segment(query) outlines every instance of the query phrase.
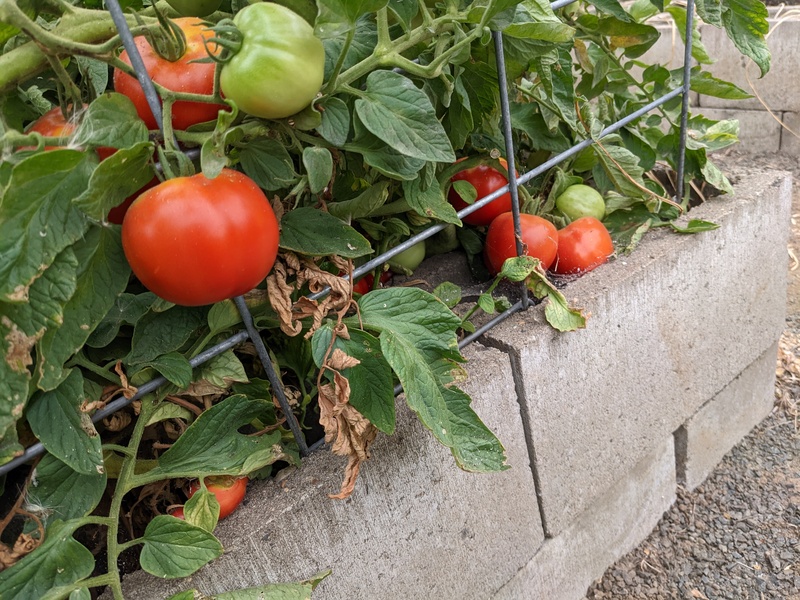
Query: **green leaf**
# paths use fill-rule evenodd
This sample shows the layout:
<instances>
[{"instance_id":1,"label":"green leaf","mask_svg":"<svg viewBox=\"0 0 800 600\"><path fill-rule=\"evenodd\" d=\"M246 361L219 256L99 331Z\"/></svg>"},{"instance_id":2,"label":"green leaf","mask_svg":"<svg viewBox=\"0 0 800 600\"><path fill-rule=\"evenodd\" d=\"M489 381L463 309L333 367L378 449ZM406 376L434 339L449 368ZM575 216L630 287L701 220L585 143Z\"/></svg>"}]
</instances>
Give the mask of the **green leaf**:
<instances>
[{"instance_id":1,"label":"green leaf","mask_svg":"<svg viewBox=\"0 0 800 600\"><path fill-rule=\"evenodd\" d=\"M197 396L202 396L210 394L218 394L226 392L233 383L246 383L248 378L242 363L232 350L228 350L214 357L200 366L195 376L194 382L186 389L184 393Z\"/></svg>"},{"instance_id":2,"label":"green leaf","mask_svg":"<svg viewBox=\"0 0 800 600\"><path fill-rule=\"evenodd\" d=\"M561 21L554 13L549 3L542 0L530 0L517 5L514 21L503 30L503 35L513 37L527 39L534 39L554 43L570 42L575 34L575 30Z\"/></svg>"},{"instance_id":3,"label":"green leaf","mask_svg":"<svg viewBox=\"0 0 800 600\"><path fill-rule=\"evenodd\" d=\"M538 149L554 152L562 152L571 146L570 140L558 129L551 131L535 103L519 103L511 102L510 107L510 112L513 128L523 132L528 136L533 146Z\"/></svg>"},{"instance_id":4,"label":"green leaf","mask_svg":"<svg viewBox=\"0 0 800 600\"><path fill-rule=\"evenodd\" d=\"M377 137L403 155L427 161L454 162L455 156L450 143L443 128L427 95L408 78L392 71L372 71L367 78L366 91L355 103L356 112L366 128Z\"/></svg>"},{"instance_id":5,"label":"green leaf","mask_svg":"<svg viewBox=\"0 0 800 600\"><path fill-rule=\"evenodd\" d=\"M505 260L500 273L497 277L508 279L509 281L518 282L524 280L541 267L541 263L539 259L529 256L517 256Z\"/></svg>"},{"instance_id":6,"label":"green leaf","mask_svg":"<svg viewBox=\"0 0 800 600\"><path fill-rule=\"evenodd\" d=\"M188 358L177 352L170 352L142 364L141 366L151 366L169 381L180 388L185 388L189 386L192 380L192 368Z\"/></svg>"},{"instance_id":7,"label":"green leaf","mask_svg":"<svg viewBox=\"0 0 800 600\"><path fill-rule=\"evenodd\" d=\"M462 298L462 291L460 287L450 282L446 281L438 285L433 291L433 295L443 302L447 307L451 309L458 305Z\"/></svg>"},{"instance_id":8,"label":"green leaf","mask_svg":"<svg viewBox=\"0 0 800 600\"><path fill-rule=\"evenodd\" d=\"M388 5L389 9L393 12L406 30L411 29L412 27L412 20L419 12L419 6L417 0L389 0Z\"/></svg>"},{"instance_id":9,"label":"green leaf","mask_svg":"<svg viewBox=\"0 0 800 600\"><path fill-rule=\"evenodd\" d=\"M261 139L249 143L240 151L240 161L244 173L254 180L260 187L268 191L273 191L289 187L296 182L297 176L294 170L294 164L285 147L280 141L271 139Z\"/></svg>"},{"instance_id":10,"label":"green leaf","mask_svg":"<svg viewBox=\"0 0 800 600\"><path fill-rule=\"evenodd\" d=\"M701 167L701 171L706 181L718 189L729 194L733 194L734 190L727 177L720 171L718 167L710 161L706 159Z\"/></svg>"},{"instance_id":11,"label":"green leaf","mask_svg":"<svg viewBox=\"0 0 800 600\"><path fill-rule=\"evenodd\" d=\"M353 29L360 17L369 13L373 13L387 5L387 0L318 0L319 13L316 20L315 35L323 40L337 36Z\"/></svg>"},{"instance_id":12,"label":"green leaf","mask_svg":"<svg viewBox=\"0 0 800 600\"><path fill-rule=\"evenodd\" d=\"M703 71L691 73L690 86L692 91L708 96L733 100L739 100L754 97L734 84L714 77L710 73Z\"/></svg>"},{"instance_id":13,"label":"green leaf","mask_svg":"<svg viewBox=\"0 0 800 600\"><path fill-rule=\"evenodd\" d=\"M351 391L349 402L353 407L381 431L391 435L395 429L395 400L391 368L382 355L379 340L366 332L353 328L349 330L350 340L337 337L332 349L340 349L346 354L360 361L359 365L340 371L348 379ZM331 323L326 323L316 331L312 339L312 348L316 366L321 367L326 353L331 346L333 327Z\"/></svg>"},{"instance_id":14,"label":"green leaf","mask_svg":"<svg viewBox=\"0 0 800 600\"><path fill-rule=\"evenodd\" d=\"M452 187L465 203L469 205L473 204L477 199L477 191L472 184L465 180L456 180L451 183Z\"/></svg>"},{"instance_id":15,"label":"green leaf","mask_svg":"<svg viewBox=\"0 0 800 600\"><path fill-rule=\"evenodd\" d=\"M347 258L355 258L369 254L372 250L368 240L347 224L330 214L310 207L300 207L285 214L281 221L281 228L280 247L285 250L289 250L311 256L322 256L337 255Z\"/></svg>"},{"instance_id":16,"label":"green leaf","mask_svg":"<svg viewBox=\"0 0 800 600\"><path fill-rule=\"evenodd\" d=\"M127 365L141 365L149 362L161 355L180 349L197 329L205 324L206 318L204 309L200 308L176 306L164 312L150 312L143 316L136 324L131 344L131 351L124 360Z\"/></svg>"},{"instance_id":17,"label":"green leaf","mask_svg":"<svg viewBox=\"0 0 800 600\"><path fill-rule=\"evenodd\" d=\"M673 222L669 225L674 232L682 234L691 234L714 230L719 228L719 225L715 223L698 219L692 219L684 226L680 226Z\"/></svg>"},{"instance_id":18,"label":"green leaf","mask_svg":"<svg viewBox=\"0 0 800 600\"><path fill-rule=\"evenodd\" d=\"M243 475L279 460L295 462L280 445L281 435L279 431L260 436L248 436L237 431L243 426L260 417L269 418L271 401L259 401L240 395L233 395L203 412L158 460L159 465L148 473L149 477L157 476L165 478L190 477L202 473L207 476L216 475Z\"/></svg>"},{"instance_id":19,"label":"green leaf","mask_svg":"<svg viewBox=\"0 0 800 600\"><path fill-rule=\"evenodd\" d=\"M322 106L324 110L322 113L322 121L317 130L325 140L336 146L344 146L347 140L350 130L350 111L346 103L338 97L331 97L323 101Z\"/></svg>"},{"instance_id":20,"label":"green leaf","mask_svg":"<svg viewBox=\"0 0 800 600\"><path fill-rule=\"evenodd\" d=\"M93 227L86 233L85 237L73 246L80 267L77 274L77 290L64 307L64 322L60 327L48 329L37 346L39 352L37 368L40 375L38 386L43 390L53 389L64 379L63 364L85 344L90 334L114 304L117 295L125 289L129 279L130 269L122 249L120 232L119 228Z\"/></svg>"},{"instance_id":21,"label":"green leaf","mask_svg":"<svg viewBox=\"0 0 800 600\"><path fill-rule=\"evenodd\" d=\"M95 566L95 559L91 552L72 537L73 532L80 526L80 522L67 522L55 521L48 527L45 539L41 546L12 566L0 572L0 598L9 599L22 599L45 598L53 588L66 587L90 576Z\"/></svg>"},{"instance_id":22,"label":"green leaf","mask_svg":"<svg viewBox=\"0 0 800 600\"><path fill-rule=\"evenodd\" d=\"M341 65L341 70L346 70L373 54L377 41L377 28L374 17L370 15L364 15L356 21L354 33L348 47L349 32L344 31L332 38L323 39L323 44L325 51L325 59L324 80L327 81L332 77L334 69L341 58L341 54L347 46L347 53Z\"/></svg>"},{"instance_id":23,"label":"green leaf","mask_svg":"<svg viewBox=\"0 0 800 600\"><path fill-rule=\"evenodd\" d=\"M99 97L89 105L75 134L74 143L81 147L131 148L148 142L149 136L147 127L139 117L132 102L128 97L118 93L108 93Z\"/></svg>"},{"instance_id":24,"label":"green leaf","mask_svg":"<svg viewBox=\"0 0 800 600\"><path fill-rule=\"evenodd\" d=\"M11 172L11 176L0 197L0 301L22 302L27 299L29 285L53 262L59 252L82 237L88 225L84 215L71 202L88 187L93 160L88 154L74 150L54 150L32 155L16 165Z\"/></svg>"},{"instance_id":25,"label":"green leaf","mask_svg":"<svg viewBox=\"0 0 800 600\"><path fill-rule=\"evenodd\" d=\"M577 114L575 110L575 86L572 74L572 61L570 50L559 46L555 46L551 48L554 53L533 57L531 64L541 79L541 88L537 88L537 93L545 96L548 101L548 107L554 109L559 117L574 131L579 130L577 123Z\"/></svg>"},{"instance_id":26,"label":"green leaf","mask_svg":"<svg viewBox=\"0 0 800 600\"><path fill-rule=\"evenodd\" d=\"M698 27L697 20L693 20L692 41L692 57L700 64L711 64L715 61L709 55L703 43ZM685 44L686 35L685 35L687 23L686 10L685 6L671 5L665 9L672 17L684 43Z\"/></svg>"},{"instance_id":27,"label":"green leaf","mask_svg":"<svg viewBox=\"0 0 800 600\"><path fill-rule=\"evenodd\" d=\"M328 185L333 174L333 161L332 156L329 150L325 148L316 147L307 147L303 150L302 161L308 175L309 186L312 193L316 194L324 190Z\"/></svg>"},{"instance_id":28,"label":"green leaf","mask_svg":"<svg viewBox=\"0 0 800 600\"><path fill-rule=\"evenodd\" d=\"M88 188L75 201L75 205L89 216L99 221L105 219L111 209L117 206L152 180L155 174L149 163L153 153L153 145L149 142L143 142L130 148L120 150L101 162L92 174Z\"/></svg>"},{"instance_id":29,"label":"green leaf","mask_svg":"<svg viewBox=\"0 0 800 600\"><path fill-rule=\"evenodd\" d=\"M421 216L432 218L440 221L457 225L462 224L454 207L447 201L441 188L436 182L425 189L421 188L422 178L403 182L403 191L408 205ZM461 180L454 183L466 183Z\"/></svg>"},{"instance_id":30,"label":"green leaf","mask_svg":"<svg viewBox=\"0 0 800 600\"><path fill-rule=\"evenodd\" d=\"M48 451L78 473L85 475L97 475L103 471L103 464L100 438L88 414L79 411L79 406L84 398L83 378L79 369L73 369L61 385L51 391L38 393L31 399L26 413L28 421L35 435Z\"/></svg>"},{"instance_id":31,"label":"green leaf","mask_svg":"<svg viewBox=\"0 0 800 600\"><path fill-rule=\"evenodd\" d=\"M631 17L622 6L618 0L587 0L594 6L603 13L609 14L624 22L631 22L632 18Z\"/></svg>"},{"instance_id":32,"label":"green leaf","mask_svg":"<svg viewBox=\"0 0 800 600\"><path fill-rule=\"evenodd\" d=\"M156 406L148 421L147 425L151 425L159 422L165 420L177 418L182 419L188 422L192 420L193 417L193 413L187 409L171 402L162 402ZM108 466L108 461L106 461L106 465Z\"/></svg>"},{"instance_id":33,"label":"green leaf","mask_svg":"<svg viewBox=\"0 0 800 600\"><path fill-rule=\"evenodd\" d=\"M362 218L370 216L374 211L383 206L388 198L389 193L388 189L389 185L389 181L379 181L368 187L356 197L351 199L338 202L329 202L327 207L331 215L348 222L354 219Z\"/></svg>"},{"instance_id":34,"label":"green leaf","mask_svg":"<svg viewBox=\"0 0 800 600\"><path fill-rule=\"evenodd\" d=\"M562 292L553 285L540 268L532 272L533 277L528 282L528 286L537 298L547 298L545 305L545 317L549 324L555 329L562 332L573 331L585 327L586 319L581 310L570 307Z\"/></svg>"},{"instance_id":35,"label":"green leaf","mask_svg":"<svg viewBox=\"0 0 800 600\"><path fill-rule=\"evenodd\" d=\"M212 334L224 332L234 327L242 322L241 314L232 300L227 299L216 303L209 310L207 317L208 326Z\"/></svg>"},{"instance_id":36,"label":"green leaf","mask_svg":"<svg viewBox=\"0 0 800 600\"><path fill-rule=\"evenodd\" d=\"M766 36L769 32L768 11L765 5L759 0L722 0L722 23L728 36L740 52L754 61L759 68L761 77L767 74L770 68L771 55L766 42Z\"/></svg>"},{"instance_id":37,"label":"green leaf","mask_svg":"<svg viewBox=\"0 0 800 600\"><path fill-rule=\"evenodd\" d=\"M0 45L4 45L13 37L20 33L19 29L7 23L0 23ZM35 8L37 4L34 0L16 0L17 7L30 18L35 20L36 12Z\"/></svg>"},{"instance_id":38,"label":"green leaf","mask_svg":"<svg viewBox=\"0 0 800 600\"><path fill-rule=\"evenodd\" d=\"M696 0L696 6L698 14L704 22L718 27L722 27L722 4L721 0Z\"/></svg>"},{"instance_id":39,"label":"green leaf","mask_svg":"<svg viewBox=\"0 0 800 600\"><path fill-rule=\"evenodd\" d=\"M66 520L83 517L91 512L99 503L104 493L107 481L106 472L87 474L79 473L51 454L46 453L38 463L28 491L28 499L30 503L48 509L47 523L55 519Z\"/></svg>"},{"instance_id":40,"label":"green leaf","mask_svg":"<svg viewBox=\"0 0 800 600\"><path fill-rule=\"evenodd\" d=\"M202 528L209 532L213 532L219 520L220 505L215 495L202 487L187 500L184 506L184 511L185 519L188 523Z\"/></svg>"},{"instance_id":41,"label":"green leaf","mask_svg":"<svg viewBox=\"0 0 800 600\"><path fill-rule=\"evenodd\" d=\"M312 578L303 582L283 584L269 584L262 586L237 590L223 593L212 596L203 596L203 600L309 600L312 592L321 581L332 572L326 571L318 574ZM171 596L168 600L193 600L199 596L194 589Z\"/></svg>"},{"instance_id":42,"label":"green leaf","mask_svg":"<svg viewBox=\"0 0 800 600\"><path fill-rule=\"evenodd\" d=\"M155 294L148 292L140 294L122 293L115 298L114 304L94 330L86 342L90 347L101 348L111 343L117 336L122 325L135 325L141 317L147 313L156 298Z\"/></svg>"},{"instance_id":43,"label":"green leaf","mask_svg":"<svg viewBox=\"0 0 800 600\"><path fill-rule=\"evenodd\" d=\"M639 158L626 148L609 144L602 147L593 147L600 164L594 170L601 168L608 180L621 195L636 197L642 197L647 194L643 191L644 185L643 176L644 172L639 163Z\"/></svg>"},{"instance_id":44,"label":"green leaf","mask_svg":"<svg viewBox=\"0 0 800 600\"><path fill-rule=\"evenodd\" d=\"M643 54L656 43L660 35L656 28L648 25L626 21L613 17L606 17L599 20L597 30L602 35L609 36L612 44L616 47L625 49L625 55L631 57L637 57Z\"/></svg>"},{"instance_id":45,"label":"green leaf","mask_svg":"<svg viewBox=\"0 0 800 600\"><path fill-rule=\"evenodd\" d=\"M617 253L628 253L633 250L646 231L650 228L652 224L659 221L658 217L650 213L645 204L639 203L627 210L617 210L605 217L603 222L611 236Z\"/></svg>"},{"instance_id":46,"label":"green leaf","mask_svg":"<svg viewBox=\"0 0 800 600\"><path fill-rule=\"evenodd\" d=\"M419 171L427 164L424 160L407 156L396 150L368 131L357 117L354 123L356 134L354 141L345 145L345 150L361 154L365 162L379 172L393 179L408 180L417 179Z\"/></svg>"},{"instance_id":47,"label":"green leaf","mask_svg":"<svg viewBox=\"0 0 800 600\"><path fill-rule=\"evenodd\" d=\"M84 82L89 82L97 98L102 97L108 87L109 79L109 71L108 64L100 60L81 56L75 56L74 58L83 78Z\"/></svg>"},{"instance_id":48,"label":"green leaf","mask_svg":"<svg viewBox=\"0 0 800 600\"><path fill-rule=\"evenodd\" d=\"M469 406L472 399L453 384L454 373L459 371L456 361L463 360L458 350L455 332L462 321L434 296L417 288L389 288L370 292L360 298L360 321L365 329L378 330L382 352L403 385L407 403L440 442L451 449L458 465L465 470L482 472L506 470L504 448Z\"/></svg>"},{"instance_id":49,"label":"green leaf","mask_svg":"<svg viewBox=\"0 0 800 600\"><path fill-rule=\"evenodd\" d=\"M479 296L478 301L478 305L485 313L490 314L494 314L495 310L495 305L493 297L488 293L484 293Z\"/></svg>"},{"instance_id":50,"label":"green leaf","mask_svg":"<svg viewBox=\"0 0 800 600\"><path fill-rule=\"evenodd\" d=\"M154 576L162 578L174 578L187 577L223 553L222 545L211 533L200 527L195 526L185 521L166 515L157 515L146 527L140 559L142 569Z\"/></svg>"}]
</instances>

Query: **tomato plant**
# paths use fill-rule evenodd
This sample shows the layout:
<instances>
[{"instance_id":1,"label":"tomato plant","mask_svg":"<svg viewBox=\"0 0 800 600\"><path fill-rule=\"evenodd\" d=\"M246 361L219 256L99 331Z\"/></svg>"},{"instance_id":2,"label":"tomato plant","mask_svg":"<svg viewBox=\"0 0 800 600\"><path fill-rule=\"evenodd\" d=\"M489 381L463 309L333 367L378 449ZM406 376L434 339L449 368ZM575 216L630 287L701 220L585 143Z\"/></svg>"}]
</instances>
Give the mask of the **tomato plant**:
<instances>
[{"instance_id":1,"label":"tomato plant","mask_svg":"<svg viewBox=\"0 0 800 600\"><path fill-rule=\"evenodd\" d=\"M159 55L144 36L135 38L136 46L140 53L148 74L154 83L174 92L205 95L209 96L213 93L215 65L213 62L196 62L209 56L203 42L214 35L201 20L191 17L183 17L173 21L185 35L185 52L176 60L169 60ZM226 105L195 101L178 100L171 107L173 128L182 130L199 123L216 119L218 111L226 109ZM157 124L138 80L118 69L114 69L114 89L132 100L140 117L146 124L149 129L157 129ZM123 51L119 58L124 62L131 65L127 52Z\"/></svg>"},{"instance_id":2,"label":"tomato plant","mask_svg":"<svg viewBox=\"0 0 800 600\"><path fill-rule=\"evenodd\" d=\"M392 271L402 274L411 275L417 269L424 259L426 255L425 242L421 241L411 246L389 259L388 263Z\"/></svg>"},{"instance_id":3,"label":"tomato plant","mask_svg":"<svg viewBox=\"0 0 800 600\"><path fill-rule=\"evenodd\" d=\"M216 476L205 478L206 489L215 496L220 506L219 519L223 519L230 515L241 503L245 496L249 479L245 477ZM201 485L199 480L195 480L190 485L188 495L190 499L200 488ZM172 512L173 516L179 516Z\"/></svg>"},{"instance_id":4,"label":"tomato plant","mask_svg":"<svg viewBox=\"0 0 800 600\"><path fill-rule=\"evenodd\" d=\"M524 246L524 255L531 256L539 259L545 270L549 268L556 256L558 244L558 233L556 227L550 222L540 216L521 214L520 217L522 242ZM500 215L493 220L488 229L485 244L485 257L488 268L493 275L500 272L506 259L517 256L513 216L511 211Z\"/></svg>"},{"instance_id":5,"label":"tomato plant","mask_svg":"<svg viewBox=\"0 0 800 600\"><path fill-rule=\"evenodd\" d=\"M242 35L241 46L223 65L220 76L220 85L222 93L237 104L240 109L252 115L268 119L278 119L291 116L309 105L319 91L323 81L325 54L322 42L314 34L314 30L305 19L280 4L264 2L253 4L241 10L233 20Z\"/></svg>"},{"instance_id":6,"label":"tomato plant","mask_svg":"<svg viewBox=\"0 0 800 600\"><path fill-rule=\"evenodd\" d=\"M254 182L239 172L228 169L212 180L201 174L168 180L145 192L134 201L123 220L122 244L133 272L147 288L168 301L187 306L205 305L243 294L262 282L275 262L278 248L278 224L268 199Z\"/></svg>"},{"instance_id":7,"label":"tomato plant","mask_svg":"<svg viewBox=\"0 0 800 600\"><path fill-rule=\"evenodd\" d=\"M606 262L614 251L613 242L605 226L596 218L588 216L577 219L558 232L558 245L556 258L552 265L553 272L560 274L579 274L587 272Z\"/></svg>"},{"instance_id":8,"label":"tomato plant","mask_svg":"<svg viewBox=\"0 0 800 600\"><path fill-rule=\"evenodd\" d=\"M508 184L507 177L491 166L485 165L479 165L459 172L452 177L450 181L467 181L476 191L478 200ZM476 226L487 226L499 215L511 210L511 195L507 192L490 203L465 217L463 221L468 224ZM448 193L448 201L458 211L469 206L452 186ZM500 163L507 168L507 162L501 158Z\"/></svg>"},{"instance_id":9,"label":"tomato plant","mask_svg":"<svg viewBox=\"0 0 800 600\"><path fill-rule=\"evenodd\" d=\"M168 4L181 15L185 17L204 17L211 14L220 8L223 0L167 0Z\"/></svg>"},{"instance_id":10,"label":"tomato plant","mask_svg":"<svg viewBox=\"0 0 800 600\"><path fill-rule=\"evenodd\" d=\"M555 202L557 209L571 220L575 220L585 216L590 216L595 218L601 220L605 214L605 202L602 195L593 188L583 184L576 184L570 186L562 193L558 197Z\"/></svg>"}]
</instances>

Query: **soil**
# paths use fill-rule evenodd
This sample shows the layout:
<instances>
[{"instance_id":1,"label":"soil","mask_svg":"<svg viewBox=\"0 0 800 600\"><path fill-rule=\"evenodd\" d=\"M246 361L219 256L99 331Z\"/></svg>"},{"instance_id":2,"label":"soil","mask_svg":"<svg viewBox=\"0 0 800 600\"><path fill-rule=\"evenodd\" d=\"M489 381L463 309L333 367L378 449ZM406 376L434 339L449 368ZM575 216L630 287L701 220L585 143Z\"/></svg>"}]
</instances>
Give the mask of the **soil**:
<instances>
[{"instance_id":1,"label":"soil","mask_svg":"<svg viewBox=\"0 0 800 600\"><path fill-rule=\"evenodd\" d=\"M800 364L800 190L800 162L797 157L774 154L748 155L734 151L714 157L724 172L733 173L738 165L758 166L793 172L794 177L789 262L786 329L781 340L776 369L776 400L774 412L734 448L703 483L691 492L679 488L676 503L665 514L652 533L638 547L609 568L587 591L587 600L608 600L620 598L663 599L800 600Z\"/></svg>"}]
</instances>

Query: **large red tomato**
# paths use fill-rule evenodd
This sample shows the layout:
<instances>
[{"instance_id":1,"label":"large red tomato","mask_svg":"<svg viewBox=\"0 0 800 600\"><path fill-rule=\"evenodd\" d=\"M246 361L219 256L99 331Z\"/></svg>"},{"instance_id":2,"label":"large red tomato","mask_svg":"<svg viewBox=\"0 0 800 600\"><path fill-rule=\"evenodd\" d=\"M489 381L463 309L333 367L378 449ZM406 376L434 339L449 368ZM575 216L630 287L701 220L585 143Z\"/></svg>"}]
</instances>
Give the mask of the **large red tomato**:
<instances>
[{"instance_id":1,"label":"large red tomato","mask_svg":"<svg viewBox=\"0 0 800 600\"><path fill-rule=\"evenodd\" d=\"M594 217L586 216L576 220L564 228L558 231L558 249L556 258L551 269L558 274L577 274L587 272L606 262L614 250L612 239L604 225Z\"/></svg>"},{"instance_id":2,"label":"large red tomato","mask_svg":"<svg viewBox=\"0 0 800 600\"><path fill-rule=\"evenodd\" d=\"M507 178L497 170L487 165L479 165L462 171L452 177L451 181L465 180L477 190L477 201L508 184ZM482 226L489 225L498 215L512 210L510 193L505 193L487 205L470 214L462 219L465 223L475 226ZM448 199L452 206L459 211L469 206L452 186L448 193ZM502 158L498 161L507 169L507 162Z\"/></svg>"},{"instance_id":3,"label":"large red tomato","mask_svg":"<svg viewBox=\"0 0 800 600\"><path fill-rule=\"evenodd\" d=\"M245 496L247 486L249 479L245 477L236 478L231 476L218 476L214 477L207 477L205 480L207 490L215 496L220 506L219 519L223 519L230 515L241 503ZM200 488L200 484L199 480L194 480L190 486L188 495L190 499ZM177 516L173 512L173 516Z\"/></svg>"},{"instance_id":4,"label":"large red tomato","mask_svg":"<svg viewBox=\"0 0 800 600\"><path fill-rule=\"evenodd\" d=\"M148 74L154 82L170 90L187 93L211 95L213 91L215 66L213 62L204 63L190 62L209 57L202 40L214 36L200 20L193 17L173 19L186 36L186 49L184 55L173 62L159 56L144 37L135 38L136 46L141 55ZM228 108L224 105L201 102L178 101L172 105L172 124L174 128L182 130L195 124L216 119L218 110ZM133 102L140 117L147 125L149 129L156 129L157 125L138 80L116 69L114 75L114 84L115 90L129 97ZM128 54L123 51L119 58L130 65Z\"/></svg>"},{"instance_id":5,"label":"large red tomato","mask_svg":"<svg viewBox=\"0 0 800 600\"><path fill-rule=\"evenodd\" d=\"M271 270L277 255L279 238L278 223L267 198L258 186L244 174L225 168L217 178L209 179L202 174L168 180L142 194L129 208L122 225L123 249L134 273L147 288L161 297L176 304L188 306L206 305L243 294L258 285Z\"/></svg>"},{"instance_id":6,"label":"large red tomato","mask_svg":"<svg viewBox=\"0 0 800 600\"><path fill-rule=\"evenodd\" d=\"M548 269L556 256L558 244L558 231L554 225L542 217L525 214L520 215L522 241L524 245L524 254L540 259L543 269ZM517 256L513 216L511 212L502 214L493 220L487 232L485 243L485 256L487 265L492 275L500 272L506 259Z\"/></svg>"}]
</instances>

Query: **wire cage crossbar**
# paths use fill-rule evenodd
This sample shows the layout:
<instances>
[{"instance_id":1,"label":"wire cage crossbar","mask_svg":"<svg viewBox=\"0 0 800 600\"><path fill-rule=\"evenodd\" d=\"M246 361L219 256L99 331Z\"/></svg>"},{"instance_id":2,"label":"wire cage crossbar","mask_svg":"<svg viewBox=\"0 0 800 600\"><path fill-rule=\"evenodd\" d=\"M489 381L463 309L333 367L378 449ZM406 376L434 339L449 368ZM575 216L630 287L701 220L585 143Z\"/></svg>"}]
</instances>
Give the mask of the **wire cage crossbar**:
<instances>
[{"instance_id":1,"label":"wire cage crossbar","mask_svg":"<svg viewBox=\"0 0 800 600\"><path fill-rule=\"evenodd\" d=\"M512 209L518 255L522 254L519 195L518 187L678 96L682 97L677 167L678 201L682 201L685 191L684 176L689 102L694 0L686 0L685 48L682 85L665 94L603 129L597 137L584 140L527 172L515 177L514 149L503 46L502 32L492 32L500 92L501 122L508 165L509 183L458 212L460 220L507 193L511 193ZM190 365L194 368L248 340L253 344L300 451L303 457L325 444L321 439L309 447L289 403L277 372L243 297L239 296L233 299L246 329L206 349L190 360ZM159 128L163 130L161 104L153 83L146 71L118 0L106 0L106 5L116 26ZM435 224L355 269L351 276L357 278L384 264L389 259L444 229L447 224ZM120 394L92 416L92 422L97 423L142 397L155 391L167 382L166 378L158 376L140 386L135 394L129 397ZM524 281L521 285L521 299L460 341L458 348L462 349L511 316L528 308L532 302ZM46 451L41 443L34 443L23 454L0 466L0 476L42 454ZM571 4L577 0L557 0L550 5L555 10ZM330 290L324 290L308 296L312 301L324 297ZM396 386L395 394L402 393L402 387Z\"/></svg>"}]
</instances>

